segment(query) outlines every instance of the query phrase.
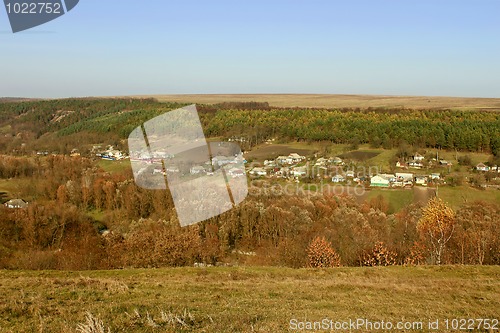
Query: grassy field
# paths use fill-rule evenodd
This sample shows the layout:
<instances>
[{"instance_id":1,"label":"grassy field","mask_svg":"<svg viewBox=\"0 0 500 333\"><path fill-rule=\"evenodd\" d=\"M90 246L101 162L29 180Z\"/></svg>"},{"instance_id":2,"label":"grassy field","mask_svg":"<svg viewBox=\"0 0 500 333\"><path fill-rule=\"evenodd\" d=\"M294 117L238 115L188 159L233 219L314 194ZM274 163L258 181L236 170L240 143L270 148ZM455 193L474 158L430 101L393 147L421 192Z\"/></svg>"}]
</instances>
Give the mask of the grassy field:
<instances>
[{"instance_id":1,"label":"grassy field","mask_svg":"<svg viewBox=\"0 0 500 333\"><path fill-rule=\"evenodd\" d=\"M120 172L126 170L127 168L131 168L130 161L128 160L113 161L107 160L99 160L97 164L101 168L105 171L111 173Z\"/></svg>"},{"instance_id":2,"label":"grassy field","mask_svg":"<svg viewBox=\"0 0 500 333\"><path fill-rule=\"evenodd\" d=\"M380 107L385 108L402 107L420 109L427 108L447 108L465 110L500 110L500 98L478 98L444 97L403 96L364 95L314 94L208 94L192 95L186 94L184 95L161 95L133 96L134 97L152 97L164 102L198 103L205 104L214 104L224 102L247 102L251 101L262 102L268 102L271 106L286 107L297 107L336 108L357 108Z\"/></svg>"},{"instance_id":3,"label":"grassy field","mask_svg":"<svg viewBox=\"0 0 500 333\"><path fill-rule=\"evenodd\" d=\"M456 187L442 186L438 188L438 196L446 202L453 208L456 209L460 206L467 202L471 202L479 200L483 201L500 203L500 190L492 189L487 189L483 190L474 188L467 186L458 186Z\"/></svg>"},{"instance_id":4,"label":"grassy field","mask_svg":"<svg viewBox=\"0 0 500 333\"><path fill-rule=\"evenodd\" d=\"M410 204L414 201L414 191L411 189L372 189L368 191L367 190L367 194L363 199L368 201L381 195L389 204L388 214L395 213L399 211Z\"/></svg>"},{"instance_id":5,"label":"grassy field","mask_svg":"<svg viewBox=\"0 0 500 333\"><path fill-rule=\"evenodd\" d=\"M83 324L89 312L113 332L293 332L290 321L317 321L327 318L337 321L364 319L372 321L410 321L423 322L426 329L428 320L462 318L499 318L500 267L455 266L447 267L338 268L325 270L246 267L232 268L224 267L126 270L82 272L28 271L0 271L0 332L77 332L77 324ZM438 331L447 332L443 324ZM365 332L371 330L361 329L353 331Z\"/></svg>"},{"instance_id":6,"label":"grassy field","mask_svg":"<svg viewBox=\"0 0 500 333\"><path fill-rule=\"evenodd\" d=\"M24 179L0 179L0 202L3 202L8 200L12 198L16 198L18 194L20 186L22 186L28 182L30 180Z\"/></svg>"},{"instance_id":7,"label":"grassy field","mask_svg":"<svg viewBox=\"0 0 500 333\"><path fill-rule=\"evenodd\" d=\"M395 213L413 202L419 201L425 203L430 198L435 196L436 188L429 188L417 186L413 190L403 189L372 189L366 192L366 195L362 196L358 202L372 199L380 195L389 203L389 213ZM482 201L496 203L500 202L500 191L495 189L488 189L482 190L467 186L460 186L454 187L444 186L440 186L437 193L440 198L447 203L455 210L467 202Z\"/></svg>"}]
</instances>

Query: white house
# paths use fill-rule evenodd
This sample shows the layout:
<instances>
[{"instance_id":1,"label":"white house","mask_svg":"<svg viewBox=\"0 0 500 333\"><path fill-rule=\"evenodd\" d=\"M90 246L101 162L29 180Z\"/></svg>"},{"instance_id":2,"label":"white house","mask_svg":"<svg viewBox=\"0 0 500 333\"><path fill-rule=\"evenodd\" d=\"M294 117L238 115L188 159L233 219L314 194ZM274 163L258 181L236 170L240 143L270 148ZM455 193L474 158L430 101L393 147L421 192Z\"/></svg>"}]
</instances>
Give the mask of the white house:
<instances>
[{"instance_id":1,"label":"white house","mask_svg":"<svg viewBox=\"0 0 500 333\"><path fill-rule=\"evenodd\" d=\"M427 186L427 176L419 175L415 177L415 182L417 185L426 186Z\"/></svg>"},{"instance_id":2,"label":"white house","mask_svg":"<svg viewBox=\"0 0 500 333\"><path fill-rule=\"evenodd\" d=\"M413 159L413 160L418 161L423 161L425 159L424 156L420 155L418 152L414 154Z\"/></svg>"},{"instance_id":3,"label":"white house","mask_svg":"<svg viewBox=\"0 0 500 333\"><path fill-rule=\"evenodd\" d=\"M339 157L335 157L330 159L329 158L329 162L334 164L337 165L344 165L344 164L343 160Z\"/></svg>"},{"instance_id":4,"label":"white house","mask_svg":"<svg viewBox=\"0 0 500 333\"><path fill-rule=\"evenodd\" d=\"M20 209L27 208L29 204L22 199L12 199L4 203L5 207L9 208L10 209Z\"/></svg>"},{"instance_id":5,"label":"white house","mask_svg":"<svg viewBox=\"0 0 500 333\"><path fill-rule=\"evenodd\" d=\"M229 157L220 155L221 156L216 156L212 158L212 164L215 165L221 166L232 163L234 162L234 158Z\"/></svg>"},{"instance_id":6,"label":"white house","mask_svg":"<svg viewBox=\"0 0 500 333\"><path fill-rule=\"evenodd\" d=\"M370 186L375 187L389 187L392 180L393 181L394 180L394 176L393 175L379 174L381 175L376 175L370 178Z\"/></svg>"},{"instance_id":7,"label":"white house","mask_svg":"<svg viewBox=\"0 0 500 333\"><path fill-rule=\"evenodd\" d=\"M412 173L396 173L395 175L397 180L402 181L413 181L414 174Z\"/></svg>"},{"instance_id":8,"label":"white house","mask_svg":"<svg viewBox=\"0 0 500 333\"><path fill-rule=\"evenodd\" d=\"M179 168L175 165L170 165L166 167L166 172L172 173L176 173L180 172Z\"/></svg>"},{"instance_id":9,"label":"white house","mask_svg":"<svg viewBox=\"0 0 500 333\"><path fill-rule=\"evenodd\" d=\"M327 164L328 162L329 161L325 158L321 157L316 160L315 166L323 166Z\"/></svg>"},{"instance_id":10,"label":"white house","mask_svg":"<svg viewBox=\"0 0 500 333\"><path fill-rule=\"evenodd\" d=\"M271 166L269 167L275 166L275 161L271 160L265 160L264 163L265 166Z\"/></svg>"},{"instance_id":11,"label":"white house","mask_svg":"<svg viewBox=\"0 0 500 333\"><path fill-rule=\"evenodd\" d=\"M332 182L337 183L344 182L346 180L344 176L342 175L336 175L332 177Z\"/></svg>"},{"instance_id":12,"label":"white house","mask_svg":"<svg viewBox=\"0 0 500 333\"><path fill-rule=\"evenodd\" d=\"M293 168L292 172L293 176L297 177L301 177L306 176L307 172L307 168L305 167L296 167L298 168Z\"/></svg>"},{"instance_id":13,"label":"white house","mask_svg":"<svg viewBox=\"0 0 500 333\"><path fill-rule=\"evenodd\" d=\"M476 165L476 170L478 171L482 171L486 172L490 170L490 168L483 163L480 163Z\"/></svg>"},{"instance_id":14,"label":"white house","mask_svg":"<svg viewBox=\"0 0 500 333\"><path fill-rule=\"evenodd\" d=\"M267 174L266 170L264 169L259 167L255 167L250 171L250 175L251 174L255 176L266 176Z\"/></svg>"},{"instance_id":15,"label":"white house","mask_svg":"<svg viewBox=\"0 0 500 333\"><path fill-rule=\"evenodd\" d=\"M404 162L402 162L398 160L396 163L396 167L401 168L406 168L407 166L408 165Z\"/></svg>"},{"instance_id":16,"label":"white house","mask_svg":"<svg viewBox=\"0 0 500 333\"><path fill-rule=\"evenodd\" d=\"M424 166L422 162L417 160L412 160L408 162L408 166L411 168L421 169Z\"/></svg>"},{"instance_id":17,"label":"white house","mask_svg":"<svg viewBox=\"0 0 500 333\"><path fill-rule=\"evenodd\" d=\"M244 171L238 168L232 168L228 171L228 175L229 175L234 178L241 177L245 175Z\"/></svg>"},{"instance_id":18,"label":"white house","mask_svg":"<svg viewBox=\"0 0 500 333\"><path fill-rule=\"evenodd\" d=\"M440 173L432 173L430 176L431 179L434 180L438 180L442 177L440 177Z\"/></svg>"},{"instance_id":19,"label":"white house","mask_svg":"<svg viewBox=\"0 0 500 333\"><path fill-rule=\"evenodd\" d=\"M305 160L307 158L304 156L302 156L296 153L291 153L289 156L289 157L292 161L292 163L299 163Z\"/></svg>"},{"instance_id":20,"label":"white house","mask_svg":"<svg viewBox=\"0 0 500 333\"><path fill-rule=\"evenodd\" d=\"M190 168L190 173L194 175L195 174L199 174L205 172L205 168L202 166L194 166Z\"/></svg>"}]
</instances>

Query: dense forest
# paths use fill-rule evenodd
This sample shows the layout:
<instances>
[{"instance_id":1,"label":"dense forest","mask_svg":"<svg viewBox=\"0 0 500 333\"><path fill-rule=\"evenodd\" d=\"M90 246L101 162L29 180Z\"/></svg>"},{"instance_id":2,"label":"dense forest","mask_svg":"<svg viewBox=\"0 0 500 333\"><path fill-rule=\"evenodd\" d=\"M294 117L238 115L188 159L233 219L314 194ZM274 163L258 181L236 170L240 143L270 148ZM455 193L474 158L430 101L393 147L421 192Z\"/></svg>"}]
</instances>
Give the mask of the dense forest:
<instances>
[{"instance_id":1,"label":"dense forest","mask_svg":"<svg viewBox=\"0 0 500 333\"><path fill-rule=\"evenodd\" d=\"M282 140L329 141L336 143L367 143L375 147L392 148L404 143L419 147L439 148L453 150L491 152L497 157L500 153L500 113L485 111L427 110L391 109L300 109L274 108L264 103L225 103L217 105L202 105L198 107L201 120L207 136L229 138L233 137L244 138L248 148L273 137ZM181 104L160 103L152 99L67 99L43 101L0 103L0 151L6 153L25 153L34 150L42 149L64 153L74 148L84 148L85 144L108 143L124 148L122 142L135 127L160 114L182 106Z\"/></svg>"}]
</instances>

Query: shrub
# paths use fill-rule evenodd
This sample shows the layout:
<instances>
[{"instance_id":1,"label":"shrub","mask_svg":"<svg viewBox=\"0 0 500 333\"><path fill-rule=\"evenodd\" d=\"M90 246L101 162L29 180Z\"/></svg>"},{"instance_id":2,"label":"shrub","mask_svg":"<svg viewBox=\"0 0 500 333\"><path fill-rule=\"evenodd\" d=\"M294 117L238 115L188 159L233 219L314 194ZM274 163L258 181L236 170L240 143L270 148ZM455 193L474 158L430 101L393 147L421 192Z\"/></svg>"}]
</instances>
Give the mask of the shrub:
<instances>
[{"instance_id":1,"label":"shrub","mask_svg":"<svg viewBox=\"0 0 500 333\"><path fill-rule=\"evenodd\" d=\"M407 265L420 265L425 263L426 255L427 251L425 246L421 243L417 242L415 242L411 249L409 254L405 259L404 264Z\"/></svg>"},{"instance_id":2,"label":"shrub","mask_svg":"<svg viewBox=\"0 0 500 333\"><path fill-rule=\"evenodd\" d=\"M362 265L367 266L385 266L396 265L396 261L397 255L396 253L387 249L383 242L377 242L371 252L364 254L362 262Z\"/></svg>"},{"instance_id":3,"label":"shrub","mask_svg":"<svg viewBox=\"0 0 500 333\"><path fill-rule=\"evenodd\" d=\"M330 242L326 241L325 237L320 237L318 236L312 240L307 250L308 256L308 263L310 267L317 268L321 268L336 267L340 266L340 257L335 251L332 247Z\"/></svg>"}]
</instances>

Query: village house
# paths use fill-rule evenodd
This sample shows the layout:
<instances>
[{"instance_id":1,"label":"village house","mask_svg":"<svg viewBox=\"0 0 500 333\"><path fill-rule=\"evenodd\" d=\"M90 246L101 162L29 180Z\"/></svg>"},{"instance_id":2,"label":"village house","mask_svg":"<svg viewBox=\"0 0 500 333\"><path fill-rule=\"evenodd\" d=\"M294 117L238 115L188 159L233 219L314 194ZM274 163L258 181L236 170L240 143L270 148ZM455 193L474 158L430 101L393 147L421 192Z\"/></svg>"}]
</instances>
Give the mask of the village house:
<instances>
[{"instance_id":1,"label":"village house","mask_svg":"<svg viewBox=\"0 0 500 333\"><path fill-rule=\"evenodd\" d=\"M329 159L329 163L333 163L335 165L343 165L345 164L341 158L339 157L334 157Z\"/></svg>"},{"instance_id":2,"label":"village house","mask_svg":"<svg viewBox=\"0 0 500 333\"><path fill-rule=\"evenodd\" d=\"M212 158L212 164L214 165L218 165L219 167L224 165L229 164L234 162L234 158L229 157L220 155L221 156L216 156Z\"/></svg>"},{"instance_id":3,"label":"village house","mask_svg":"<svg viewBox=\"0 0 500 333\"><path fill-rule=\"evenodd\" d=\"M415 178L415 184L423 186L427 186L427 182L428 176L422 175L417 175Z\"/></svg>"},{"instance_id":4,"label":"village house","mask_svg":"<svg viewBox=\"0 0 500 333\"><path fill-rule=\"evenodd\" d=\"M307 175L307 168L305 167L297 167L292 169L292 175L296 177L303 177Z\"/></svg>"},{"instance_id":5,"label":"village house","mask_svg":"<svg viewBox=\"0 0 500 333\"><path fill-rule=\"evenodd\" d=\"M271 160L265 160L264 162L264 166L274 167L276 165L275 161Z\"/></svg>"},{"instance_id":6,"label":"village house","mask_svg":"<svg viewBox=\"0 0 500 333\"><path fill-rule=\"evenodd\" d=\"M420 162L424 160L425 159L424 156L420 155L417 151L417 153L415 153L413 157L412 157L414 161L420 161Z\"/></svg>"},{"instance_id":7,"label":"village house","mask_svg":"<svg viewBox=\"0 0 500 333\"><path fill-rule=\"evenodd\" d=\"M336 175L332 177L332 182L336 183L345 182L346 180L344 176L342 175Z\"/></svg>"},{"instance_id":8,"label":"village house","mask_svg":"<svg viewBox=\"0 0 500 333\"><path fill-rule=\"evenodd\" d=\"M322 157L317 159L314 166L324 166L328 164L328 159Z\"/></svg>"},{"instance_id":9,"label":"village house","mask_svg":"<svg viewBox=\"0 0 500 333\"><path fill-rule=\"evenodd\" d=\"M263 168L259 167L255 167L249 172L251 175L258 176L266 176L267 174L266 170Z\"/></svg>"},{"instance_id":10,"label":"village house","mask_svg":"<svg viewBox=\"0 0 500 333\"><path fill-rule=\"evenodd\" d=\"M26 202L22 199L12 199L4 203L4 206L10 209L23 209L28 207L28 203Z\"/></svg>"},{"instance_id":11,"label":"village house","mask_svg":"<svg viewBox=\"0 0 500 333\"><path fill-rule=\"evenodd\" d=\"M275 172L276 176L284 178L288 177L290 174L290 168L286 167L281 167L280 169Z\"/></svg>"},{"instance_id":12,"label":"village house","mask_svg":"<svg viewBox=\"0 0 500 333\"><path fill-rule=\"evenodd\" d=\"M402 162L398 160L396 163L396 167L401 168L406 168L409 166L404 162Z\"/></svg>"},{"instance_id":13,"label":"village house","mask_svg":"<svg viewBox=\"0 0 500 333\"><path fill-rule=\"evenodd\" d=\"M391 183L395 181L395 177L394 175L386 174L379 174L372 177L371 176L370 182L370 186L373 187L389 187Z\"/></svg>"},{"instance_id":14,"label":"village house","mask_svg":"<svg viewBox=\"0 0 500 333\"><path fill-rule=\"evenodd\" d=\"M180 172L179 168L175 165L170 165L166 167L166 172L171 173L176 173Z\"/></svg>"},{"instance_id":15,"label":"village house","mask_svg":"<svg viewBox=\"0 0 500 333\"><path fill-rule=\"evenodd\" d=\"M478 171L487 172L491 169L488 166L483 163L480 163L476 165L476 170Z\"/></svg>"},{"instance_id":16,"label":"village house","mask_svg":"<svg viewBox=\"0 0 500 333\"><path fill-rule=\"evenodd\" d=\"M242 170L238 168L232 168L228 171L228 175L234 178L241 177L245 175L245 172Z\"/></svg>"},{"instance_id":17,"label":"village house","mask_svg":"<svg viewBox=\"0 0 500 333\"><path fill-rule=\"evenodd\" d=\"M408 162L408 166L411 168L420 169L424 167L424 165L421 161L415 160L411 160Z\"/></svg>"},{"instance_id":18,"label":"village house","mask_svg":"<svg viewBox=\"0 0 500 333\"><path fill-rule=\"evenodd\" d=\"M164 171L163 173L163 168L160 166L158 166L153 169L153 174L157 174L159 173L165 175Z\"/></svg>"},{"instance_id":19,"label":"village house","mask_svg":"<svg viewBox=\"0 0 500 333\"><path fill-rule=\"evenodd\" d=\"M412 173L396 173L395 176L397 180L406 181L413 181L414 174Z\"/></svg>"},{"instance_id":20,"label":"village house","mask_svg":"<svg viewBox=\"0 0 500 333\"><path fill-rule=\"evenodd\" d=\"M101 153L101 158L105 160L118 160L125 159L127 156L120 151L121 150L116 149L115 150L113 146L109 146L107 150ZM150 157L148 152L148 158Z\"/></svg>"},{"instance_id":21,"label":"village house","mask_svg":"<svg viewBox=\"0 0 500 333\"><path fill-rule=\"evenodd\" d=\"M292 153L287 156L279 156L276 158L276 162L279 164L283 165L288 164L288 165L295 164L299 163L305 160L307 158L304 156L302 156L296 153Z\"/></svg>"},{"instance_id":22,"label":"village house","mask_svg":"<svg viewBox=\"0 0 500 333\"><path fill-rule=\"evenodd\" d=\"M440 173L432 173L430 176L431 180L440 180L441 178Z\"/></svg>"},{"instance_id":23,"label":"village house","mask_svg":"<svg viewBox=\"0 0 500 333\"><path fill-rule=\"evenodd\" d=\"M205 168L202 166L194 166L190 168L190 172L192 175L199 174L205 172Z\"/></svg>"},{"instance_id":24,"label":"village house","mask_svg":"<svg viewBox=\"0 0 500 333\"><path fill-rule=\"evenodd\" d=\"M302 156L296 153L291 153L289 156L290 159L291 157L292 163L299 163L307 159L306 158L305 156Z\"/></svg>"}]
</instances>

